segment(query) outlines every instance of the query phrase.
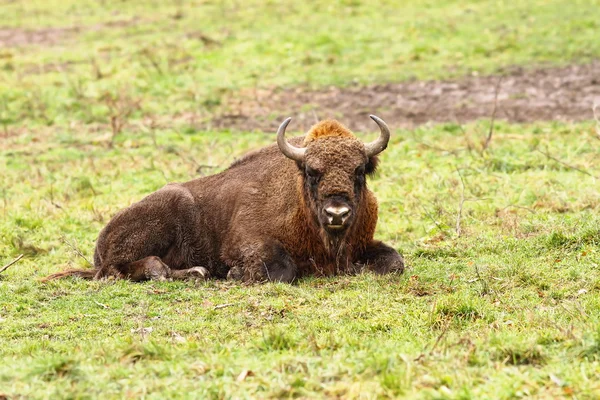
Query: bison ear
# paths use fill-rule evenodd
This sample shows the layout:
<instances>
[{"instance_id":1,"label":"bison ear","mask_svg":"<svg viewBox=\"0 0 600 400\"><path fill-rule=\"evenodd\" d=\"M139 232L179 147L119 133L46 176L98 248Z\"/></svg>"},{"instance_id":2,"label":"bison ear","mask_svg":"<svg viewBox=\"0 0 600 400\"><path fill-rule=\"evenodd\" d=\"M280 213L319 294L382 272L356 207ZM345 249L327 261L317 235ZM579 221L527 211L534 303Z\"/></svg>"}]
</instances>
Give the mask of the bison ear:
<instances>
[{"instance_id":1,"label":"bison ear","mask_svg":"<svg viewBox=\"0 0 600 400\"><path fill-rule=\"evenodd\" d=\"M296 164L298 168L300 171L304 171L305 169L305 163L302 161L296 161Z\"/></svg>"},{"instance_id":2,"label":"bison ear","mask_svg":"<svg viewBox=\"0 0 600 400\"><path fill-rule=\"evenodd\" d=\"M369 176L373 175L376 171L379 162L379 158L376 156L371 156L373 157L369 157L368 161L365 166L365 174L369 175Z\"/></svg>"}]
</instances>

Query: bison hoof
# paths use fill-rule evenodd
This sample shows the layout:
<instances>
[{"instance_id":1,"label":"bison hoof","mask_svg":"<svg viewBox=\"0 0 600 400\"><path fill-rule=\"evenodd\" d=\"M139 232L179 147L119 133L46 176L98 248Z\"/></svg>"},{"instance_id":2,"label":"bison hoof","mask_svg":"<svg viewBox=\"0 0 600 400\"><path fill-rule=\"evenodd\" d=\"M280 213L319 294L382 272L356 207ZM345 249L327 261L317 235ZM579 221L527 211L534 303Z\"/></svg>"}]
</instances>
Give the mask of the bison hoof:
<instances>
[{"instance_id":1,"label":"bison hoof","mask_svg":"<svg viewBox=\"0 0 600 400\"><path fill-rule=\"evenodd\" d=\"M152 260L147 266L144 271L145 278L148 280L163 281L167 280L169 275L170 271L169 267L167 266L159 260Z\"/></svg>"},{"instance_id":2,"label":"bison hoof","mask_svg":"<svg viewBox=\"0 0 600 400\"><path fill-rule=\"evenodd\" d=\"M210 274L208 270L204 267L196 266L198 267L193 267L188 269L180 270L173 270L170 277L174 280L204 280L208 278Z\"/></svg>"},{"instance_id":3,"label":"bison hoof","mask_svg":"<svg viewBox=\"0 0 600 400\"><path fill-rule=\"evenodd\" d=\"M404 262L401 256L397 258L386 263L382 265L376 265L375 268L371 268L374 273L382 275L393 273L402 274L404 270Z\"/></svg>"},{"instance_id":4,"label":"bison hoof","mask_svg":"<svg viewBox=\"0 0 600 400\"><path fill-rule=\"evenodd\" d=\"M190 279L208 279L210 274L207 268L203 267L194 267L187 270L187 278Z\"/></svg>"},{"instance_id":5,"label":"bison hoof","mask_svg":"<svg viewBox=\"0 0 600 400\"><path fill-rule=\"evenodd\" d=\"M243 272L241 268L237 267L232 267L229 271L227 275L227 280L240 281L243 279Z\"/></svg>"}]
</instances>

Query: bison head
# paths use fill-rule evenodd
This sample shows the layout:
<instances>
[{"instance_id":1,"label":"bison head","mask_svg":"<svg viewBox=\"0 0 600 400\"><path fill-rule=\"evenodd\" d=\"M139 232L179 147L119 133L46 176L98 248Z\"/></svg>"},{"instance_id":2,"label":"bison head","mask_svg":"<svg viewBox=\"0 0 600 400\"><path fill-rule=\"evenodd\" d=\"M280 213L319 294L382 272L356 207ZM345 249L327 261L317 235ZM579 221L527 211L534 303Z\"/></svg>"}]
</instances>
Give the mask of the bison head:
<instances>
[{"instance_id":1,"label":"bison head","mask_svg":"<svg viewBox=\"0 0 600 400\"><path fill-rule=\"evenodd\" d=\"M380 136L373 142L365 144L354 136L350 131L338 122L330 120L321 122L311 128L304 140L304 147L297 147L289 143L285 138L285 131L292 118L286 119L278 129L277 143L282 153L289 158L295 160L303 177L302 181L305 200L309 206L313 218L328 237L343 237L354 222L366 183L365 176L374 172L377 162L376 155L386 148L391 134L385 122L376 116L370 116L380 128Z\"/></svg>"}]
</instances>

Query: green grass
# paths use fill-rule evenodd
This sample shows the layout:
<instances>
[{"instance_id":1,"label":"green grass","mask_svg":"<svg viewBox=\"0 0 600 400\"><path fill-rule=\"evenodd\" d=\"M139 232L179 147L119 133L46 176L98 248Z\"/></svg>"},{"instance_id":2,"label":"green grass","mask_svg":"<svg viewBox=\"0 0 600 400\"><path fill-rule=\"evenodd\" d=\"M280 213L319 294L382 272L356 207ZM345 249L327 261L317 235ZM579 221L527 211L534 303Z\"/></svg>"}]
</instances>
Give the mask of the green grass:
<instances>
[{"instance_id":1,"label":"green grass","mask_svg":"<svg viewBox=\"0 0 600 400\"><path fill-rule=\"evenodd\" d=\"M380 199L381 216L377 235L405 253L409 268L402 277L361 276L302 280L296 285L270 284L247 287L223 282L181 283L87 282L75 279L41 284L37 278L69 266L86 266L64 240L91 256L96 235L112 213L169 181L184 180L195 174L197 159L219 171L247 149L273 142L273 135L197 132L191 135L181 134L182 127L156 131L156 148L149 134L130 132L111 149L95 144L96 138L88 134L61 133L36 142L25 136L5 140L0 162L4 172L0 254L2 263L23 252L27 256L4 273L0 286L1 350L0 387L4 392L31 397L147 396L152 397L316 397L395 397L403 394L428 398L506 398L529 395L552 397L570 394L585 398L600 390L594 376L600 373L600 271L598 265L600 195L594 178L548 160L533 147L548 148L552 155L598 176L591 125L538 124L529 126L497 125L491 152L466 151L486 123L466 125L467 138L456 134L456 126L448 125L396 132L376 178L369 183ZM456 234L456 215L463 194L458 171L464 176L465 188L460 237ZM448 150L460 150L454 155L428 147L429 142ZM253 371L241 382L236 379L245 370Z\"/></svg>"},{"instance_id":2,"label":"green grass","mask_svg":"<svg viewBox=\"0 0 600 400\"><path fill-rule=\"evenodd\" d=\"M22 253L25 257L0 275L0 393L17 398L333 398L435 398L596 397L600 391L600 256L600 208L598 142L594 125L545 122L528 125L497 123L489 150L480 151L489 122L432 125L412 130L395 130L376 177L369 182L381 203L377 236L404 253L409 268L404 275L381 277L370 275L302 280L295 285L273 284L246 286L224 282L88 282L76 279L40 283L39 278L67 267L87 266L72 246L91 259L96 235L115 212L167 183L220 171L245 152L274 142L274 134L218 132L202 128L224 97L254 86L351 84L454 76L473 70L485 73L507 66L584 61L599 55L597 1L472 2L421 1L398 7L394 1L346 1L333 2L194 2L192 7L176 2L155 2L154 8L136 1L2 2L3 25L30 29L80 27L54 44L5 47L0 50L0 267ZM109 124L111 117L131 110L123 130L113 138ZM106 22L136 18L133 24L109 27ZM219 43L191 38L198 31ZM179 117L193 111L196 121ZM366 141L374 134L358 133ZM544 151L565 164L548 159Z\"/></svg>"}]
</instances>

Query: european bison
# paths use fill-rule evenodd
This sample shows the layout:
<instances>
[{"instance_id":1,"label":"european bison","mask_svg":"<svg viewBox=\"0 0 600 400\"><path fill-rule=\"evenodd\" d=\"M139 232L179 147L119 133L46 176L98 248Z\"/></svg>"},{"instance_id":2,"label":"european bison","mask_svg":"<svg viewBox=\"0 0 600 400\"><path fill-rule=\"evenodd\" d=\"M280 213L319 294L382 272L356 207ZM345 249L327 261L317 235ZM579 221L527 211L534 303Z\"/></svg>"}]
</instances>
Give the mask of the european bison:
<instances>
[{"instance_id":1,"label":"european bison","mask_svg":"<svg viewBox=\"0 0 600 400\"><path fill-rule=\"evenodd\" d=\"M221 173L183 183L171 183L118 213L99 234L94 256L94 269L70 270L51 275L47 279L74 275L92 280L111 276L131 280L205 278L209 276L252 282L265 280L291 282L300 276L350 273L365 269L381 274L404 271L403 258L396 250L373 238L377 221L377 202L373 193L366 188L366 176L374 173L378 162L377 155L387 147L390 132L384 121L375 116L370 116L380 128L380 136L373 142L366 144L356 138L346 127L334 120L323 121L312 127L306 136L285 140L285 131L291 119L286 119L277 130L277 143L248 154Z\"/></svg>"}]
</instances>

